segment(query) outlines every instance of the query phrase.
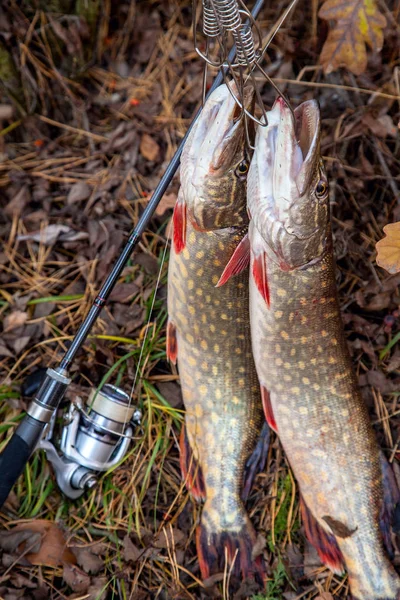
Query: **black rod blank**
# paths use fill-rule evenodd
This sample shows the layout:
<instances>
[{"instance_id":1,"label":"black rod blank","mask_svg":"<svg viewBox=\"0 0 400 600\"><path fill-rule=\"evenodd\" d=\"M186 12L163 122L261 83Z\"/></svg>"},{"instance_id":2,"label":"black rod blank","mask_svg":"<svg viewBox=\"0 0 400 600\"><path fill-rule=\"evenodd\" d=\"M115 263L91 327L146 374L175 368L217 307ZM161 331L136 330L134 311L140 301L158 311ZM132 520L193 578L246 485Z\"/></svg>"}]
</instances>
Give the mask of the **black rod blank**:
<instances>
[{"instance_id":1,"label":"black rod blank","mask_svg":"<svg viewBox=\"0 0 400 600\"><path fill-rule=\"evenodd\" d=\"M142 234L147 227L160 201L178 169L183 148L192 128L201 112L202 108L200 108L191 123L175 154L145 208L136 226L130 235L128 241L94 301L86 317L79 328L70 346L60 364L61 369L66 371L86 339L92 327L99 315L124 268ZM207 95L207 99L223 81L224 75L219 71ZM257 0L252 11L253 19L257 17L262 7L264 0ZM233 63L237 48L233 45L227 60L227 64Z\"/></svg>"},{"instance_id":2,"label":"black rod blank","mask_svg":"<svg viewBox=\"0 0 400 600\"><path fill-rule=\"evenodd\" d=\"M188 136L202 109L200 108L194 118L187 132L154 192L138 222L110 273L103 284L88 313L78 330L69 348L57 368L48 370L40 389L32 403L33 413L24 417L0 456L0 508L1 508L39 441L50 414L54 413L66 391L69 381L67 377L68 368L85 341L91 329L107 300L143 232L147 227L155 210L178 168L183 148ZM207 97L223 82L224 74L220 71L215 79ZM257 0L251 12L254 20L261 10L264 0ZM233 62L237 50L233 47L227 59L228 64Z\"/></svg>"}]
</instances>

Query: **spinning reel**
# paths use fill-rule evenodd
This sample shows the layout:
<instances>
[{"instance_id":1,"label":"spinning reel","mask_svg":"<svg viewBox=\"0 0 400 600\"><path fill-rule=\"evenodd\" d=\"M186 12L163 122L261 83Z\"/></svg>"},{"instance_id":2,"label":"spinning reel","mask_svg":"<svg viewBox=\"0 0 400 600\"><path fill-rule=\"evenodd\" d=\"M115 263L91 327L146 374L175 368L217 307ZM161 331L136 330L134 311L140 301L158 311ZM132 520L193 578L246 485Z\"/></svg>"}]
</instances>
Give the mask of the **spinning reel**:
<instances>
[{"instance_id":1,"label":"spinning reel","mask_svg":"<svg viewBox=\"0 0 400 600\"><path fill-rule=\"evenodd\" d=\"M174 156L149 201L110 273L107 277L67 351L57 367L48 369L41 386L28 408L27 412L0 455L0 504L1 508L33 452L38 447L44 449L54 468L58 484L63 492L71 498L78 498L87 489L95 485L99 474L115 466L125 455L133 435L133 430L140 420L139 412L129 405L130 397L119 389L106 383L100 390L91 393L86 403L81 400L74 402L69 409L58 449L53 441L53 435L57 410L71 382L69 368L85 341L112 291L141 236L147 227L156 208L178 168L183 148L200 111L200 107ZM208 96L222 83L226 74L222 67L209 91ZM264 0L256 0L250 16L254 21L262 6ZM227 65L233 64L236 53L235 45L226 56Z\"/></svg>"},{"instance_id":2,"label":"spinning reel","mask_svg":"<svg viewBox=\"0 0 400 600\"><path fill-rule=\"evenodd\" d=\"M72 403L63 418L63 424L58 451L54 443L55 413L45 431L44 435L37 448L45 451L48 460L52 465L59 488L68 498L75 499L81 496L85 491L94 487L98 480L98 474L114 468L124 458L134 434L135 428L140 425L141 412L131 404L129 395L116 386L106 384L99 390L91 390L86 402L79 397Z\"/></svg>"}]
</instances>

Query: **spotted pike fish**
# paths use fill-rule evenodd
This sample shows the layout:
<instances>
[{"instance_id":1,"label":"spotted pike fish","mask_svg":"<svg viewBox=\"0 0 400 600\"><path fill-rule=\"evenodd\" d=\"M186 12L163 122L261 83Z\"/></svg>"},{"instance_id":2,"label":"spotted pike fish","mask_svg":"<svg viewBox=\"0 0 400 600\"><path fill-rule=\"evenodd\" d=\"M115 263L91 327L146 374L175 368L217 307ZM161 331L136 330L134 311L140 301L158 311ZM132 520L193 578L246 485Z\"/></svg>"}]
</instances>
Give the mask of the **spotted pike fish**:
<instances>
[{"instance_id":1,"label":"spotted pike fish","mask_svg":"<svg viewBox=\"0 0 400 600\"><path fill-rule=\"evenodd\" d=\"M303 522L307 536L317 549L323 562L338 574L347 569L352 596L360 600L393 600L400 596L400 580L388 558L392 550L389 533L391 517L398 494L390 467L379 450L354 374L344 335L336 289L328 194L328 183L320 156L320 114L315 101L304 102L295 111L295 119L283 100L278 100L268 115L268 126L258 130L253 158L248 178L248 207L251 218L249 233L251 251L250 300L251 327L254 359L262 388L263 405L268 423L278 434L299 485L301 496Z\"/></svg>"},{"instance_id":2,"label":"spotted pike fish","mask_svg":"<svg viewBox=\"0 0 400 600\"><path fill-rule=\"evenodd\" d=\"M249 163L245 148L245 133L242 120L235 122L236 105L227 87L223 85L216 90L207 102L185 146L181 161L181 186L173 218L173 242L169 264L167 354L173 363L177 360L186 414L181 436L181 468L186 485L195 499L204 502L196 539L201 575L205 578L233 564L233 573L238 577L262 577L261 559L252 560L252 552L256 535L244 507L243 498L247 496L257 469L264 466L268 444L268 427L263 428L263 436L259 439L263 419L259 386L252 356L248 304L248 261L240 243L247 232L246 182ZM225 279L230 279L223 287L215 287ZM225 554L229 564L225 566Z\"/></svg>"}]
</instances>

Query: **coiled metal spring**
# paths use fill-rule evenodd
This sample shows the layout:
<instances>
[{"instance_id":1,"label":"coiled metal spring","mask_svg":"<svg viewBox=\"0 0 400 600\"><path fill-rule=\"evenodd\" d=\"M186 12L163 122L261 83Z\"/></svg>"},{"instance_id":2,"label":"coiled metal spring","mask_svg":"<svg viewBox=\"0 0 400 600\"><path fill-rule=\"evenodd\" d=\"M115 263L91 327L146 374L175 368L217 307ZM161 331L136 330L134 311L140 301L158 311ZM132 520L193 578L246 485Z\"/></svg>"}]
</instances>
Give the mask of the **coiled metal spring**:
<instances>
[{"instance_id":1,"label":"coiled metal spring","mask_svg":"<svg viewBox=\"0 0 400 600\"><path fill-rule=\"evenodd\" d=\"M239 65L252 67L256 59L256 51L252 32L250 26L242 23L239 28L232 32L236 45L236 60Z\"/></svg>"},{"instance_id":2,"label":"coiled metal spring","mask_svg":"<svg viewBox=\"0 0 400 600\"><path fill-rule=\"evenodd\" d=\"M241 24L241 18L238 5L237 0L213 0L222 27L227 31L233 31L239 28Z\"/></svg>"},{"instance_id":3,"label":"coiled metal spring","mask_svg":"<svg viewBox=\"0 0 400 600\"><path fill-rule=\"evenodd\" d=\"M286 96L282 93L261 63L265 54L275 35L296 4L299 0L289 0L289 4L276 24L265 42L260 28L255 19L246 6L247 0L193 0L193 35L197 54L204 60L205 66L203 74L203 102L206 96L207 82L207 66L221 69L225 81L240 110L240 118L245 118L247 143L252 148L248 125L249 119L264 127L267 123L267 115L260 89L256 77L256 73L269 83L289 107L294 118L293 110ZM206 38L205 50L197 42L198 14L198 2L202 3L202 9L203 22L202 31ZM246 85L252 85L254 89L254 105L250 108L246 108L244 100L243 91ZM236 59L229 51L233 43L236 47ZM257 111L261 110L262 117L256 117ZM233 88L229 84L232 79L235 84ZM256 0L256 5L260 4L260 0Z\"/></svg>"},{"instance_id":4,"label":"coiled metal spring","mask_svg":"<svg viewBox=\"0 0 400 600\"><path fill-rule=\"evenodd\" d=\"M203 0L203 33L207 36L213 38L219 36L221 33L219 25L213 8L211 5L209 0Z\"/></svg>"}]
</instances>

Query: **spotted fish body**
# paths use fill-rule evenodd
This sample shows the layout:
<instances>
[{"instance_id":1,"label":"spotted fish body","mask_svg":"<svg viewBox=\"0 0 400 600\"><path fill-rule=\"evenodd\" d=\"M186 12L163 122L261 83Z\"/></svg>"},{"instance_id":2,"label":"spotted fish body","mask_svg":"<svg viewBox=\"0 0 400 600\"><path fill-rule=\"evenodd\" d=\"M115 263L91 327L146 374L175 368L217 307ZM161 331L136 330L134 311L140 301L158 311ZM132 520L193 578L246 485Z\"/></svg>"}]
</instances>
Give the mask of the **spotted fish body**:
<instances>
[{"instance_id":1,"label":"spotted fish body","mask_svg":"<svg viewBox=\"0 0 400 600\"><path fill-rule=\"evenodd\" d=\"M259 131L248 181L248 205L252 218L249 230L251 253L250 304L254 359L262 388L263 403L268 422L279 436L299 485L302 502L302 516L307 535L317 548L321 558L333 571L340 572L346 567L353 597L359 600L393 600L400 596L400 580L386 554L384 542L390 550L389 523L397 493L388 464L380 453L354 374L343 331L335 282L333 250L329 219L328 186L319 155L319 112L316 103L305 103L296 110L296 131L289 110L279 101L269 115L267 129Z\"/></svg>"},{"instance_id":2,"label":"spotted fish body","mask_svg":"<svg viewBox=\"0 0 400 600\"><path fill-rule=\"evenodd\" d=\"M234 103L225 85L220 87L211 97L204 109L197 126L189 139L182 155L180 199L174 215L174 241L169 262L168 296L169 319L167 348L170 359L177 360L186 414L181 440L181 465L186 484L196 499L204 501L200 526L197 531L197 549L203 578L224 569L225 552L230 563L234 561L234 574L244 577L261 572L260 560L254 561L251 555L256 536L241 499L244 487L247 492L255 472L254 460L250 459L244 485L245 465L254 450L262 425L261 398L251 350L248 298L248 268L233 277L223 287L216 287L223 271L247 231L246 181L234 174L238 164L242 164L244 149L243 124L233 125Z\"/></svg>"}]
</instances>

